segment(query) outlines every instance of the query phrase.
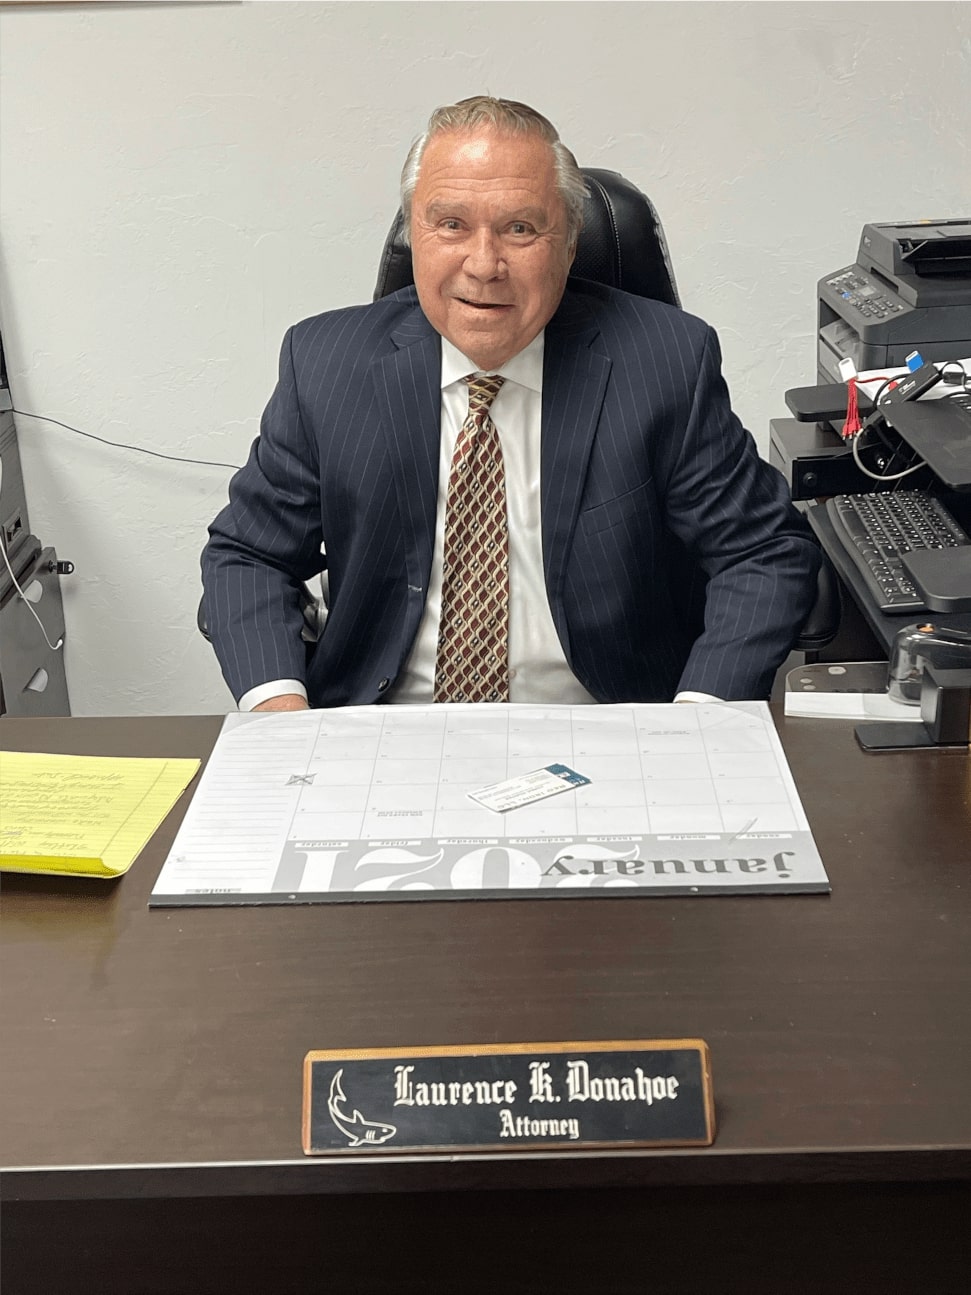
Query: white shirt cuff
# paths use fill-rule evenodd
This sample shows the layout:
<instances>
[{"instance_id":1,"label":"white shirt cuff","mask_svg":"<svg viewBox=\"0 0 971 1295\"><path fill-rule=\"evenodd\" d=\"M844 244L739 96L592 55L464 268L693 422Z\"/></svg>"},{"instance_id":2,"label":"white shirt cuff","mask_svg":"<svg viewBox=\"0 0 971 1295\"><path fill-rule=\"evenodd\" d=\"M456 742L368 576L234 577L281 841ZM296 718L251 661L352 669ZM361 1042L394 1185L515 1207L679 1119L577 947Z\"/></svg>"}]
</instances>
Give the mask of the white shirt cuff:
<instances>
[{"instance_id":1,"label":"white shirt cuff","mask_svg":"<svg viewBox=\"0 0 971 1295\"><path fill-rule=\"evenodd\" d=\"M258 705L274 697L290 694L297 694L307 699L306 687L302 682L294 679L282 679L268 682L257 686L249 690L239 699L238 708L239 712L250 712Z\"/></svg>"},{"instance_id":2,"label":"white shirt cuff","mask_svg":"<svg viewBox=\"0 0 971 1295\"><path fill-rule=\"evenodd\" d=\"M712 702L720 702L722 699L704 693L691 691L682 691L677 694L674 699L674 703L687 702L697 703Z\"/></svg>"}]
</instances>

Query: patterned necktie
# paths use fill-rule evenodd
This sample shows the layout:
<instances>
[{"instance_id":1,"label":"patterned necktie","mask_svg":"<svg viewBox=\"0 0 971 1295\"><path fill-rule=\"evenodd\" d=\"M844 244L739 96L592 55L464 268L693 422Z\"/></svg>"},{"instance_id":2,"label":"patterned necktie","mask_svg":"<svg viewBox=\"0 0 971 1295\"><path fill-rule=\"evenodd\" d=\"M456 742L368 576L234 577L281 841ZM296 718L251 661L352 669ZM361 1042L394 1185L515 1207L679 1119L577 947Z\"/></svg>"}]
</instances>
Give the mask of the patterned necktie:
<instances>
[{"instance_id":1,"label":"patterned necktie","mask_svg":"<svg viewBox=\"0 0 971 1295\"><path fill-rule=\"evenodd\" d=\"M442 602L434 690L434 702L504 702L509 700L507 640L508 636L508 549L504 470L499 436L488 411L504 380L501 376L466 377L469 388L469 412L457 438L449 479L445 521Z\"/></svg>"}]
</instances>

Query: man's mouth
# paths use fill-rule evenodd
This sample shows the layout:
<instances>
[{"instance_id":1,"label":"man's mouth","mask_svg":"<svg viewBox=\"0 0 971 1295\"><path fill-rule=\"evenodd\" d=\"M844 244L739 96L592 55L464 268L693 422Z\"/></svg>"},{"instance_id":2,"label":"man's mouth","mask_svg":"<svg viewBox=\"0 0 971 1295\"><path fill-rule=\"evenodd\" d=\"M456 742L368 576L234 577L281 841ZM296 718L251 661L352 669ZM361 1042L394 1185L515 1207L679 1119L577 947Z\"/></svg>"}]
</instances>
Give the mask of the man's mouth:
<instances>
[{"instance_id":1,"label":"man's mouth","mask_svg":"<svg viewBox=\"0 0 971 1295\"><path fill-rule=\"evenodd\" d=\"M480 302L458 296L457 300L466 305L476 309L488 311L491 310L500 310L509 308L509 303L500 303Z\"/></svg>"}]
</instances>

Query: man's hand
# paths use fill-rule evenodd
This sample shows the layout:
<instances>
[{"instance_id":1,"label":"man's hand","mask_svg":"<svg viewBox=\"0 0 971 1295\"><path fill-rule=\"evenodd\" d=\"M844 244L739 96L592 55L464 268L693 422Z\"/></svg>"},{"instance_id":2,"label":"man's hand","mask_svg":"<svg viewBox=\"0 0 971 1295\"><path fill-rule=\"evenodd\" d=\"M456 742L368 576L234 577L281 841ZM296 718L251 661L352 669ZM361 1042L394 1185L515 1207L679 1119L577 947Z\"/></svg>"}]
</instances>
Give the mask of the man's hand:
<instances>
[{"instance_id":1,"label":"man's hand","mask_svg":"<svg viewBox=\"0 0 971 1295\"><path fill-rule=\"evenodd\" d=\"M288 711L300 711L310 709L307 700L299 694L288 693L271 698L252 708L254 712L262 712L273 711L277 712Z\"/></svg>"}]
</instances>

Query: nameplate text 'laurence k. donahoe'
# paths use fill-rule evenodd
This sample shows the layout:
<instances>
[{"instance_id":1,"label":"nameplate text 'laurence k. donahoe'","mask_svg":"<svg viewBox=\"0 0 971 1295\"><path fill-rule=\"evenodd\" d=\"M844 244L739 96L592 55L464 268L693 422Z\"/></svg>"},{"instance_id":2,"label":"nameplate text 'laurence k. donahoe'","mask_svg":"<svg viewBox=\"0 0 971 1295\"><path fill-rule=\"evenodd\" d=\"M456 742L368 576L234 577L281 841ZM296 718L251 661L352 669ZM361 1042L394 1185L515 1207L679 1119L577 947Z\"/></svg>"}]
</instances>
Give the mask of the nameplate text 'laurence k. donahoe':
<instances>
[{"instance_id":1,"label":"nameplate text 'laurence k. donahoe'","mask_svg":"<svg viewBox=\"0 0 971 1295\"><path fill-rule=\"evenodd\" d=\"M472 1045L464 1047L430 1047L312 1051L304 1062L303 1149L308 1154L435 1152L710 1145L715 1137L709 1051L701 1039L679 1039Z\"/></svg>"}]
</instances>

